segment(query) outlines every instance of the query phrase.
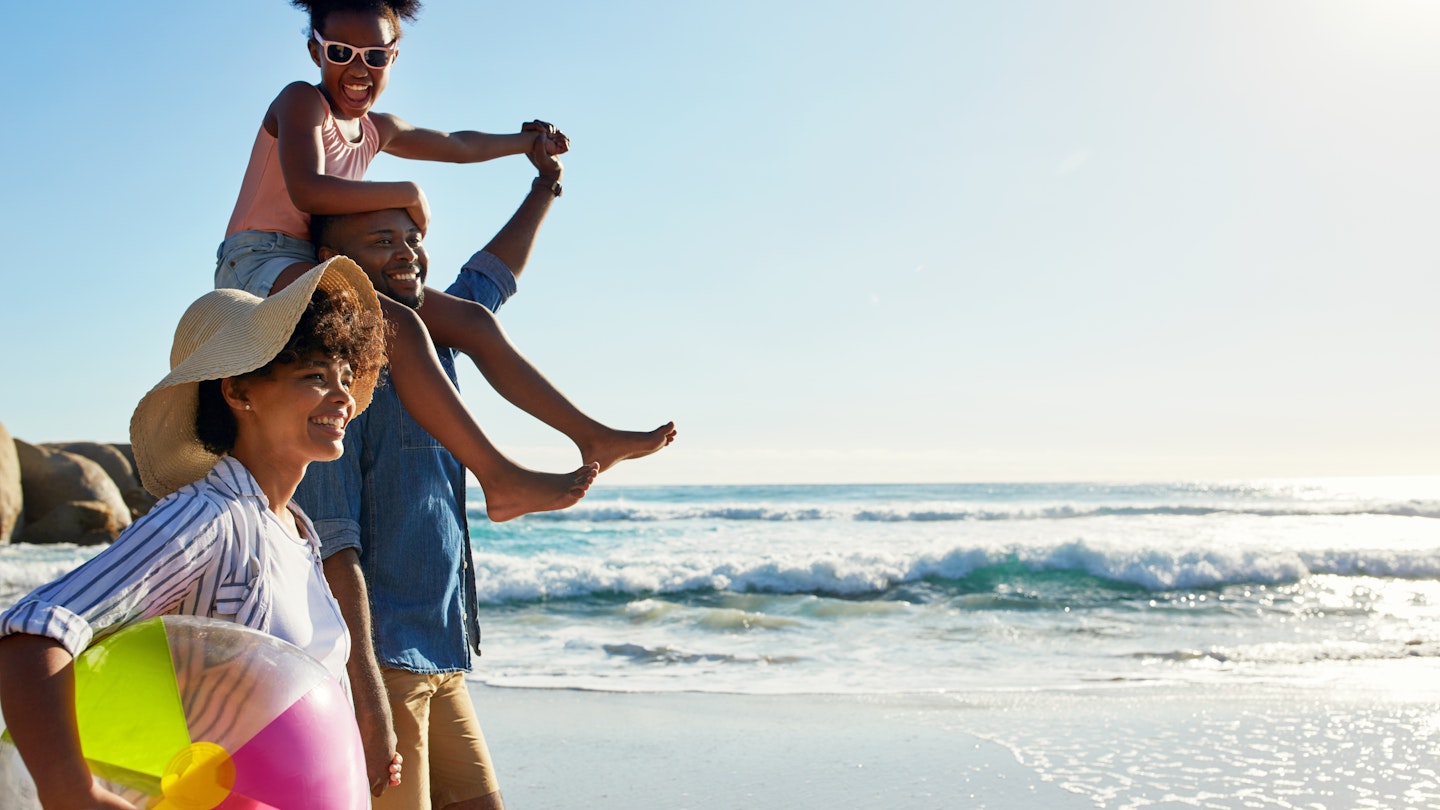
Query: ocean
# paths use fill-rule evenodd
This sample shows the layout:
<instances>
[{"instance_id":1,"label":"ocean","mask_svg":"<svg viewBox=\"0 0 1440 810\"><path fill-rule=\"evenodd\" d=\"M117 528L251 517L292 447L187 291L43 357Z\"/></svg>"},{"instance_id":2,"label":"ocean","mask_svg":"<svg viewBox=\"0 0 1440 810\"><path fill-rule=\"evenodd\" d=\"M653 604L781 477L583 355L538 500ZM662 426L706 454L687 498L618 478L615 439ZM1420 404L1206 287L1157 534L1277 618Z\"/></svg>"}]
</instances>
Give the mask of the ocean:
<instances>
[{"instance_id":1,"label":"ocean","mask_svg":"<svg viewBox=\"0 0 1440 810\"><path fill-rule=\"evenodd\" d=\"M472 678L491 686L619 691L803 694L975 693L1137 685L1319 685L1432 671L1440 652L1440 478L1106 484L998 484L599 487L575 508L494 525L485 520L480 490L470 493L471 530L484 641ZM95 553L92 547L0 545L0 606Z\"/></svg>"},{"instance_id":2,"label":"ocean","mask_svg":"<svg viewBox=\"0 0 1440 810\"><path fill-rule=\"evenodd\" d=\"M1440 657L1440 479L1357 479L1220 483L653 487L597 490L574 508L497 525L485 522L478 491L470 509L485 650L475 676L489 685L610 690L811 693L973 692L1150 683L1314 683L1403 671L1406 663Z\"/></svg>"}]
</instances>

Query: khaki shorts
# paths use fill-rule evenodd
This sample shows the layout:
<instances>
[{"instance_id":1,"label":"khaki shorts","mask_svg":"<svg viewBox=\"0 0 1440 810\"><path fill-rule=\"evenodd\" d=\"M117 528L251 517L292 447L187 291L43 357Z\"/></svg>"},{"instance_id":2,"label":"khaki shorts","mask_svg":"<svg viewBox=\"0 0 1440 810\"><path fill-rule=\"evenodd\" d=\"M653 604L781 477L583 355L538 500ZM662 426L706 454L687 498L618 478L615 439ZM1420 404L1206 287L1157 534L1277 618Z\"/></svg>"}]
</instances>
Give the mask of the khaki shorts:
<instances>
[{"instance_id":1,"label":"khaki shorts","mask_svg":"<svg viewBox=\"0 0 1440 810\"><path fill-rule=\"evenodd\" d=\"M489 753L461 672L429 674L382 668L398 742L397 750L403 757L401 786L387 788L373 803L374 810L428 810L497 793L499 788Z\"/></svg>"}]
</instances>

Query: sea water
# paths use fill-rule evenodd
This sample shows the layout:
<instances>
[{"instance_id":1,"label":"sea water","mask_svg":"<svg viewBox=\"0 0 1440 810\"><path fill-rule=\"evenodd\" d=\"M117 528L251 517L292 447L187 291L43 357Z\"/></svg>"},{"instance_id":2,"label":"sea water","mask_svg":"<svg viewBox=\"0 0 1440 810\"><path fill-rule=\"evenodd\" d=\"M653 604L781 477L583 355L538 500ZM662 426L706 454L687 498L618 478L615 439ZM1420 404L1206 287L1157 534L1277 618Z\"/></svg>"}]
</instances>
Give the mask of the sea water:
<instances>
[{"instance_id":1,"label":"sea water","mask_svg":"<svg viewBox=\"0 0 1440 810\"><path fill-rule=\"evenodd\" d=\"M1359 677L1393 677L1440 660L1440 478L1107 484L1001 484L599 487L574 508L491 525L485 518L480 490L470 492L471 535L485 651L471 676L490 685L542 688L763 693L964 693L1146 684L1317 684ZM0 545L0 606L94 554L94 547Z\"/></svg>"},{"instance_id":2,"label":"sea water","mask_svg":"<svg viewBox=\"0 0 1440 810\"><path fill-rule=\"evenodd\" d=\"M485 652L475 676L491 685L629 690L681 690L762 693L959 692L1165 682L1308 682L1343 679L1373 664L1433 660L1440 656L1440 478L1219 483L665 487L598 489L574 508L497 525L485 522L478 491L470 510Z\"/></svg>"}]
</instances>

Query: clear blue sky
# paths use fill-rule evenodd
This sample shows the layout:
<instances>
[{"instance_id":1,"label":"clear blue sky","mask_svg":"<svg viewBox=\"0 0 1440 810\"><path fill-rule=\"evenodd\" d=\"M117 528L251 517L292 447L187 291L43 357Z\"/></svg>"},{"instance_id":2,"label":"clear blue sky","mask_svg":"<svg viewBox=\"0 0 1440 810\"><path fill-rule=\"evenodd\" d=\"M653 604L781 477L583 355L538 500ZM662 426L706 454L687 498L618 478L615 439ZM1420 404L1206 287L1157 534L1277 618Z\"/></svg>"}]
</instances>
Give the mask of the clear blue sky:
<instances>
[{"instance_id":1,"label":"clear blue sky","mask_svg":"<svg viewBox=\"0 0 1440 810\"><path fill-rule=\"evenodd\" d=\"M433 128L511 131L530 117L555 121L574 138L564 186L518 296L502 314L513 339L581 406L614 425L642 428L675 418L681 439L657 458L620 466L602 482L903 481L1169 478L1440 473L1440 272L1440 4L1421 2L884 1L675 3L646 0L528 4L433 0L408 32L380 109ZM204 291L262 111L285 82L319 76L304 51L304 16L282 0L222 3L90 2L7 7L3 211L12 231L0 332L0 419L17 438L125 440L132 405L165 372L171 332L185 306ZM469 167L377 160L370 178L419 180L432 202L432 280L443 284L519 203L532 171L519 157ZM469 401L499 444L525 463L556 470L579 463L563 439L496 400L473 370L461 379Z\"/></svg>"}]
</instances>

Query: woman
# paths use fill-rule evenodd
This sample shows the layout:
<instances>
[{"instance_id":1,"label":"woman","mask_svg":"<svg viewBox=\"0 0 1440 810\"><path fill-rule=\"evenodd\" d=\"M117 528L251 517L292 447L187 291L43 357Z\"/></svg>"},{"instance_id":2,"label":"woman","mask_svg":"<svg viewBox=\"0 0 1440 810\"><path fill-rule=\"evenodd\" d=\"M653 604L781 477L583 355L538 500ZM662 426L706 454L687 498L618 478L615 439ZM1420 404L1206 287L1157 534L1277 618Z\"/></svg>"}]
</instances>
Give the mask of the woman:
<instances>
[{"instance_id":1,"label":"woman","mask_svg":"<svg viewBox=\"0 0 1440 810\"><path fill-rule=\"evenodd\" d=\"M289 641L314 656L344 685L350 640L341 614L323 578L313 525L290 500L309 463L340 457L346 423L367 406L384 358L383 325L375 292L363 272L350 260L339 256L311 270L285 290L265 300L237 290L215 290L196 301L180 320L171 354L172 371L140 401L131 419L131 439L141 480L160 501L104 551L64 577L42 586L0 615L0 709L45 807L131 808L123 799L96 783L81 755L75 718L73 660L93 639L149 617L179 613L232 620ZM392 763L390 783L398 783L398 763Z\"/></svg>"}]
</instances>

